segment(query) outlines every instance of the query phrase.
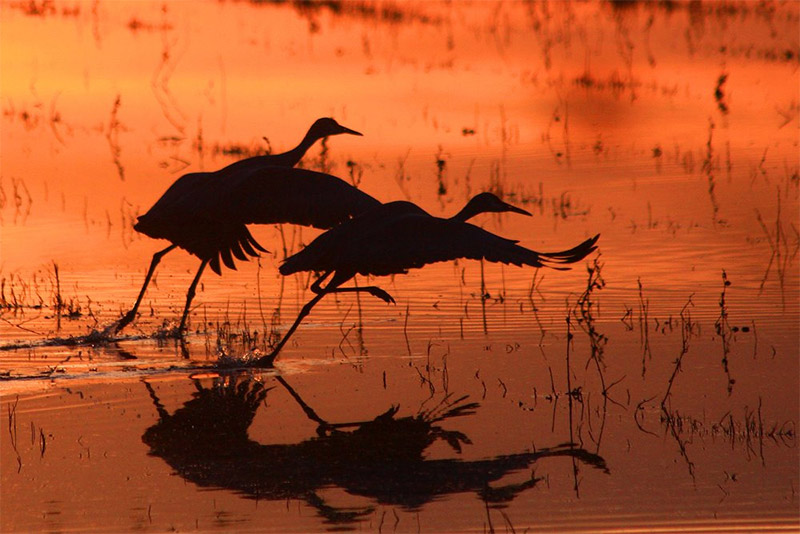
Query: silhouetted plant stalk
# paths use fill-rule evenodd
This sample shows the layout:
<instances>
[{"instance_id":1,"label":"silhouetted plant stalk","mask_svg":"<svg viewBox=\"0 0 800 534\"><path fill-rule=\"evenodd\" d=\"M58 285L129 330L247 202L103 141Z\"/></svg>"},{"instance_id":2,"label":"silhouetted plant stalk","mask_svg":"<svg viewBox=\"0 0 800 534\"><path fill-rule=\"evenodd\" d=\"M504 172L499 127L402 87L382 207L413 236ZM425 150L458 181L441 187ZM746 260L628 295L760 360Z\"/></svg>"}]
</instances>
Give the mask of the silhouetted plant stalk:
<instances>
[{"instance_id":1,"label":"silhouetted plant stalk","mask_svg":"<svg viewBox=\"0 0 800 534\"><path fill-rule=\"evenodd\" d=\"M53 260L53 269L55 284L56 291L55 292L53 305L57 323L57 330L60 330L61 324L61 311L64 304L61 294L60 287L59 267L57 263Z\"/></svg>"},{"instance_id":2,"label":"silhouetted plant stalk","mask_svg":"<svg viewBox=\"0 0 800 534\"><path fill-rule=\"evenodd\" d=\"M278 230L281 240L282 249L283 255L282 259L285 260L289 255L289 250L287 246L287 243L283 227L283 224L277 224L276 227Z\"/></svg>"},{"instance_id":3,"label":"silhouetted plant stalk","mask_svg":"<svg viewBox=\"0 0 800 534\"><path fill-rule=\"evenodd\" d=\"M403 329L404 338L406 343L407 352L410 357L412 353L410 343L407 330L408 324L410 306L408 303L405 311L405 315ZM463 331L462 333L462 340L463 338Z\"/></svg>"},{"instance_id":4,"label":"silhouetted plant stalk","mask_svg":"<svg viewBox=\"0 0 800 534\"><path fill-rule=\"evenodd\" d=\"M437 188L437 195L440 199L448 193L448 189L445 176L447 162L444 158L443 149L441 145L439 145L437 153L435 157L436 161L437 171L436 175L438 187Z\"/></svg>"},{"instance_id":5,"label":"silhouetted plant stalk","mask_svg":"<svg viewBox=\"0 0 800 534\"><path fill-rule=\"evenodd\" d=\"M694 417L681 415L677 411L670 413L662 412L662 421L681 447L682 455L687 462L686 445L692 442L697 438L701 439L722 437L728 440L732 448L738 445L742 446L747 454L760 458L764 462L763 448L765 440L771 440L774 444L795 448L796 433L794 420L781 423L765 424L762 417L762 398L759 396L758 405L754 410L745 405L743 417L735 416L730 411L725 413L718 421L710 423L706 422L705 417L698 419ZM685 441L679 438L685 436Z\"/></svg>"},{"instance_id":6,"label":"silhouetted plant stalk","mask_svg":"<svg viewBox=\"0 0 800 534\"><path fill-rule=\"evenodd\" d=\"M112 108L107 131L106 136L111 152L113 162L117 170L119 178L123 181L125 180L125 171L121 161L121 148L119 142L119 133L121 125L118 118L119 109L121 105L121 96L118 94Z\"/></svg>"},{"instance_id":7,"label":"silhouetted plant stalk","mask_svg":"<svg viewBox=\"0 0 800 534\"><path fill-rule=\"evenodd\" d=\"M759 295L763 290L771 270L775 264L781 292L782 306L785 312L785 273L791 262L793 262L800 250L800 234L794 224L790 225L795 232L795 243L790 247L787 234L783 228L781 217L781 195L780 188L776 188L777 192L776 204L777 210L774 232L768 229L759 211L755 209L757 219L765 235L771 250L769 262L759 287Z\"/></svg>"},{"instance_id":8,"label":"silhouetted plant stalk","mask_svg":"<svg viewBox=\"0 0 800 534\"><path fill-rule=\"evenodd\" d=\"M599 304L592 299L594 291L601 290L606 286L601 272L603 264L599 263L599 254L587 268L588 276L586 290L578 297L576 306L572 311L578 324L584 332L588 335L591 348L591 354L586 366L593 362L597 370L601 383L603 396L607 396L608 390L618 382L607 385L604 376L605 365L603 361L604 348L609 338L597 330L595 322L595 314L599 309Z\"/></svg>"},{"instance_id":9,"label":"silhouetted plant stalk","mask_svg":"<svg viewBox=\"0 0 800 534\"><path fill-rule=\"evenodd\" d=\"M367 355L368 351L365 344L363 336L363 326L356 323L351 324L349 327L345 328L344 321L353 308L352 304L348 309L339 327L342 337L337 347L344 357L348 359L348 355L344 348L344 344L346 343L352 353L362 357ZM357 349L349 338L351 332L356 331L356 337ZM355 365L360 368L360 362Z\"/></svg>"},{"instance_id":10,"label":"silhouetted plant stalk","mask_svg":"<svg viewBox=\"0 0 800 534\"><path fill-rule=\"evenodd\" d=\"M9 403L7 404L8 426L8 430L12 447L16 456L18 466L17 473L21 471L23 464L21 456L18 450L17 442L18 434L17 416L16 411L19 399L19 395L17 395L13 404Z\"/></svg>"},{"instance_id":11,"label":"silhouetted plant stalk","mask_svg":"<svg viewBox=\"0 0 800 534\"><path fill-rule=\"evenodd\" d=\"M12 272L7 279L5 276L0 281L0 306L4 309L17 311L23 307L23 305L18 296L17 292L15 279L21 283L21 287L24 292L25 286L24 281L22 281ZM8 287L8 297L6 294L6 290Z\"/></svg>"},{"instance_id":12,"label":"silhouetted plant stalk","mask_svg":"<svg viewBox=\"0 0 800 534\"><path fill-rule=\"evenodd\" d=\"M581 386L573 387L572 380L571 356L572 342L574 338L572 331L572 318L569 312L566 317L567 329L566 363L567 381L567 396L569 415L569 436L570 448L575 442L583 443L583 424L587 422L589 438L596 444L596 451L599 453L607 412L607 402L609 398L604 389L602 410L596 411L601 420L596 433L592 425L592 412L590 404L590 393L585 396ZM552 369L548 366L551 383L551 394L543 397L553 403L553 419L552 428L555 428L556 405L560 394L556 391L553 376ZM579 495L579 464L573 462L574 491ZM573 415L574 403L580 403L580 417L577 424ZM534 397L536 393L534 389Z\"/></svg>"},{"instance_id":13,"label":"silhouetted plant stalk","mask_svg":"<svg viewBox=\"0 0 800 534\"><path fill-rule=\"evenodd\" d=\"M666 406L671 393L671 390L678 373L681 371L683 357L689 352L689 340L693 332L695 324L692 322L689 307L694 305L691 294L686 303L681 310L680 314L681 324L681 351L676 360L672 375L668 381L667 389L661 403L661 407L667 416L670 416Z\"/></svg>"},{"instance_id":14,"label":"silhouetted plant stalk","mask_svg":"<svg viewBox=\"0 0 800 534\"><path fill-rule=\"evenodd\" d=\"M694 464L689 457L687 449L688 438L684 439L680 436L684 433L684 424L689 420L681 417L677 410L668 409L668 403L675 380L681 369L683 357L689 352L689 341L693 333L695 326L691 319L689 307L694 305L692 301L692 293L680 313L681 323L681 351L677 359L664 396L661 402L662 422L678 445L679 451L687 466L690 476L695 479ZM729 284L725 273L723 270L723 291L720 301L722 314L716 325L717 333L723 337L723 365L728 376L728 393L731 394L733 381L727 367L727 355L729 351L729 338L732 334L727 323L727 313L725 305L725 289ZM696 428L699 422L695 420L690 423L692 428Z\"/></svg>"},{"instance_id":15,"label":"silhouetted plant stalk","mask_svg":"<svg viewBox=\"0 0 800 534\"><path fill-rule=\"evenodd\" d=\"M314 166L318 170L323 173L329 173L332 169L332 165L329 159L329 153L330 151L327 142L328 137L323 137L320 143L320 150L318 158L314 162Z\"/></svg>"},{"instance_id":16,"label":"silhouetted plant stalk","mask_svg":"<svg viewBox=\"0 0 800 534\"><path fill-rule=\"evenodd\" d=\"M357 325L356 332L358 337L359 353L360 356L365 356L367 353L363 335L364 326L363 322L362 305L360 298L360 293L356 291L355 295L356 299L357 317ZM358 277L354 275L353 282L355 287L358 288Z\"/></svg>"},{"instance_id":17,"label":"silhouetted plant stalk","mask_svg":"<svg viewBox=\"0 0 800 534\"><path fill-rule=\"evenodd\" d=\"M498 161L492 161L490 168L488 185L486 191L493 193L502 199L506 199L506 194L504 182L501 176L501 163Z\"/></svg>"},{"instance_id":18,"label":"silhouetted plant stalk","mask_svg":"<svg viewBox=\"0 0 800 534\"><path fill-rule=\"evenodd\" d=\"M627 331L631 331L634 329L633 318L633 308L630 307L623 303L625 309L625 313L619 320L624 324Z\"/></svg>"},{"instance_id":19,"label":"silhouetted plant stalk","mask_svg":"<svg viewBox=\"0 0 800 534\"><path fill-rule=\"evenodd\" d=\"M410 181L411 177L407 175L405 168L405 164L410 154L410 149L408 149L404 155L398 159L397 169L395 173L395 180L406 200L410 200L411 196L407 184Z\"/></svg>"},{"instance_id":20,"label":"silhouetted plant stalk","mask_svg":"<svg viewBox=\"0 0 800 534\"><path fill-rule=\"evenodd\" d=\"M528 299L536 322L539 328L541 336L539 341L539 345L541 348L545 335L545 330L538 313L538 308L534 299L534 293L538 293L541 299L545 300L544 295L539 290L539 286L545 277L543 276L539 278L540 269L536 269L534 273L528 295Z\"/></svg>"},{"instance_id":21,"label":"silhouetted plant stalk","mask_svg":"<svg viewBox=\"0 0 800 534\"><path fill-rule=\"evenodd\" d=\"M568 313L566 318L567 332L566 357L566 366L567 394L570 399L570 408L571 406L571 401L573 393L571 382L571 376L572 374L570 357L572 341L574 337L571 331L571 318ZM555 389L555 385L552 379L552 370L550 370L552 392L556 399L558 395ZM576 391L574 396L579 397L580 392ZM570 412L570 423L572 417L571 410ZM570 432L572 432L572 425L570 424Z\"/></svg>"},{"instance_id":22,"label":"silhouetted plant stalk","mask_svg":"<svg viewBox=\"0 0 800 534\"><path fill-rule=\"evenodd\" d=\"M649 299L645 299L643 293L643 286L641 282L641 278L637 278L639 301L639 316L640 338L640 343L642 350L642 376L644 379L646 372L646 360L652 359L652 355L649 342L649 319L648 315L649 309Z\"/></svg>"},{"instance_id":23,"label":"silhouetted plant stalk","mask_svg":"<svg viewBox=\"0 0 800 534\"><path fill-rule=\"evenodd\" d=\"M727 115L729 111L728 105L725 96L726 96L723 90L723 87L727 79L728 75L727 73L723 71L718 78L717 84L715 88L714 96L717 103L718 108L723 115Z\"/></svg>"},{"instance_id":24,"label":"silhouetted plant stalk","mask_svg":"<svg viewBox=\"0 0 800 534\"><path fill-rule=\"evenodd\" d=\"M727 389L729 396L732 392L733 386L735 382L731 375L729 365L729 357L731 350L731 341L733 336L733 332L728 321L728 314L726 298L726 290L731 284L727 277L725 270L722 273L723 287L719 302L720 314L715 324L715 330L722 340L722 345L723 353L722 362L723 368L728 380Z\"/></svg>"},{"instance_id":25,"label":"silhouetted plant stalk","mask_svg":"<svg viewBox=\"0 0 800 534\"><path fill-rule=\"evenodd\" d=\"M174 58L181 56L173 53L173 47L178 41L165 39L163 42L163 47L161 55L161 61L154 72L151 81L151 86L154 95L161 108L162 113L165 119L182 135L185 133L186 125L186 115L183 113L178 105L176 97L173 95L169 86L170 80L178 61Z\"/></svg>"},{"instance_id":26,"label":"silhouetted plant stalk","mask_svg":"<svg viewBox=\"0 0 800 534\"><path fill-rule=\"evenodd\" d=\"M33 200L29 190L23 178L11 177L12 192L11 196L14 206L14 216L13 220L14 224L20 223L24 224L31 212ZM6 205L6 193L0 185L0 210ZM0 223L2 223L2 218L0 215Z\"/></svg>"},{"instance_id":27,"label":"silhouetted plant stalk","mask_svg":"<svg viewBox=\"0 0 800 534\"><path fill-rule=\"evenodd\" d=\"M683 420L679 415L677 411L673 413L665 413L662 420L679 447L679 453L686 463L690 475L693 480L695 480L694 464L689 457L687 449L687 443L689 443L689 438L682 440L680 436L682 429L682 425L681 424Z\"/></svg>"},{"instance_id":28,"label":"silhouetted plant stalk","mask_svg":"<svg viewBox=\"0 0 800 534\"><path fill-rule=\"evenodd\" d=\"M282 304L285 287L285 277L280 277L280 283L277 303L271 315L268 323L265 317L261 296L261 261L258 257L257 264L257 288L259 311L260 316L264 333L263 345L265 350L273 350L277 345L281 338L280 331L280 324Z\"/></svg>"},{"instance_id":29,"label":"silhouetted plant stalk","mask_svg":"<svg viewBox=\"0 0 800 534\"><path fill-rule=\"evenodd\" d=\"M577 400L582 400L580 396L581 392L579 387L573 394L571 382L571 375L572 373L570 359L570 349L573 337L571 330L571 321L570 314L567 313L566 321L567 325L566 367L567 388L568 410L569 438L570 445L575 443L574 433L573 412L573 397ZM572 468L573 480L574 484L573 488L577 496L579 496L579 488L578 467L573 457ZM554 419L553 425L556 423Z\"/></svg>"},{"instance_id":30,"label":"silhouetted plant stalk","mask_svg":"<svg viewBox=\"0 0 800 534\"><path fill-rule=\"evenodd\" d=\"M271 325L262 332L257 329L253 329L247 318L247 307L245 302L239 316L234 321L230 316L230 311L226 309L224 316L215 322L214 331L216 336L214 344L219 366L237 366L251 362L261 356L263 351L271 350L276 338L280 338L277 328L279 320L275 318L275 314L280 314L279 307L273 313ZM181 346L184 355L188 357L187 347ZM206 352L210 350L210 344L207 338L206 343ZM263 315L262 316L262 324L266 324ZM179 337L180 342L184 341L183 337ZM172 330L167 337L172 337Z\"/></svg>"},{"instance_id":31,"label":"silhouetted plant stalk","mask_svg":"<svg viewBox=\"0 0 800 534\"><path fill-rule=\"evenodd\" d=\"M192 149L197 153L198 161L198 166L200 170L204 170L205 139L204 141L202 115L199 115L197 122L197 132L194 139L192 143Z\"/></svg>"},{"instance_id":32,"label":"silhouetted plant stalk","mask_svg":"<svg viewBox=\"0 0 800 534\"><path fill-rule=\"evenodd\" d=\"M711 118L709 118L709 128L708 137L706 145L706 155L702 165L702 172L706 175L708 182L708 192L712 207L712 221L715 225L722 221L718 217L719 211L719 205L715 191L716 186L714 174L714 165L713 161L714 157L712 142L713 138L713 132L715 128L715 124Z\"/></svg>"},{"instance_id":33,"label":"silhouetted plant stalk","mask_svg":"<svg viewBox=\"0 0 800 534\"><path fill-rule=\"evenodd\" d=\"M353 308L353 304L351 304L341 319L339 326L339 330L342 337L341 338L337 346L338 349L346 359L348 355L344 348L345 342L351 351L354 352L354 347L349 338L350 333L357 327L354 323L348 327L345 327L345 323L349 315Z\"/></svg>"},{"instance_id":34,"label":"silhouetted plant stalk","mask_svg":"<svg viewBox=\"0 0 800 534\"><path fill-rule=\"evenodd\" d=\"M362 180L363 176L363 166L352 160L348 160L346 164L351 182L354 187L358 188Z\"/></svg>"},{"instance_id":35,"label":"silhouetted plant stalk","mask_svg":"<svg viewBox=\"0 0 800 534\"><path fill-rule=\"evenodd\" d=\"M488 334L488 329L486 313L486 302L490 297L486 290L485 278L484 269L484 261L482 257L480 260L480 297L481 301L482 321L483 328L484 334Z\"/></svg>"},{"instance_id":36,"label":"silhouetted plant stalk","mask_svg":"<svg viewBox=\"0 0 800 534\"><path fill-rule=\"evenodd\" d=\"M595 443L596 447L595 451L598 455L604 432L607 414L608 397L603 395L602 408L595 409L595 413L600 417L600 425L596 432L592 425L591 393L587 393L585 401L588 427L587 432L591 440Z\"/></svg>"}]
</instances>

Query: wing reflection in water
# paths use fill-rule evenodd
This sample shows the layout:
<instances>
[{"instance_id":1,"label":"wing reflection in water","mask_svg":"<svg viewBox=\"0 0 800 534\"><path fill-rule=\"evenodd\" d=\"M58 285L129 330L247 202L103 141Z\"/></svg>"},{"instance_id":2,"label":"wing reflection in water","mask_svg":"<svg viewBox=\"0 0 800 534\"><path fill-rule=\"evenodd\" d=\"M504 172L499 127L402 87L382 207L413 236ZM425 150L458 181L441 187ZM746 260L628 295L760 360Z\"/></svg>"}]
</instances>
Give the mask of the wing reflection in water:
<instances>
[{"instance_id":1,"label":"wing reflection in water","mask_svg":"<svg viewBox=\"0 0 800 534\"><path fill-rule=\"evenodd\" d=\"M153 456L161 457L183 478L199 486L232 490L249 498L275 500L299 499L315 508L325 523L341 527L358 522L373 512L376 504L400 506L409 510L417 509L439 497L464 492L474 492L490 506L512 501L521 492L536 485L541 479L533 477L521 483L491 485L507 475L527 468L540 458L565 455L608 473L604 458L583 449L567 445L530 452L513 453L475 461L452 459L429 460L424 457L425 450L437 440L444 440L457 454L470 440L464 433L444 429L436 424L448 419L471 416L479 406L462 398L445 397L436 407L411 416L397 417L397 406L369 421L333 424L322 420L281 376L273 377L301 406L307 416L318 424L316 437L294 444L262 444L248 438L248 429L271 388L244 375L215 378L211 387L205 387L196 379L193 397L171 415L163 406L152 387L145 382L159 415L158 422L146 430L142 438ZM318 492L336 486L353 495L366 497L370 502L359 508L335 507L325 502Z\"/></svg>"}]
</instances>

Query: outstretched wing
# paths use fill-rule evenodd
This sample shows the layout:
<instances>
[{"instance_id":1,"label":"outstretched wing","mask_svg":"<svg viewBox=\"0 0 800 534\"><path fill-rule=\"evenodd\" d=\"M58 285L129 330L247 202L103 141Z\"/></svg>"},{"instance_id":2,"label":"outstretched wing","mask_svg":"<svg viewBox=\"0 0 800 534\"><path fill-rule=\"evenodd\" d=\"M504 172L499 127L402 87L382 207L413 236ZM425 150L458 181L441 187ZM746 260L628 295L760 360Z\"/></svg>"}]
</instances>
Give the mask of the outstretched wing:
<instances>
[{"instance_id":1,"label":"outstretched wing","mask_svg":"<svg viewBox=\"0 0 800 534\"><path fill-rule=\"evenodd\" d=\"M279 270L284 274L307 270L330 271L335 270L341 273L384 275L400 273L432 263L464 258L518 265L545 266L562 269L562 265L579 261L595 249L596 236L569 250L550 253L540 253L518 245L516 241L503 238L471 224L455 220L432 217L420 210L396 210L390 214L387 205L371 212L367 216L352 220L323 234L302 251L286 260Z\"/></svg>"},{"instance_id":2,"label":"outstretched wing","mask_svg":"<svg viewBox=\"0 0 800 534\"><path fill-rule=\"evenodd\" d=\"M469 223L421 215L406 215L389 222L380 232L376 232L363 239L353 239L349 250L353 256L360 259L354 270L362 274L386 275L405 272L412 268L418 268L428 264L464 258L509 264L541 267L551 262L549 258L537 252L518 245L516 241L501 237Z\"/></svg>"},{"instance_id":3,"label":"outstretched wing","mask_svg":"<svg viewBox=\"0 0 800 534\"><path fill-rule=\"evenodd\" d=\"M197 216L214 220L247 224L289 223L323 228L328 228L381 204L378 200L340 179L334 176L309 170L270 166L265 166L211 181L195 195L187 195L181 208L191 209Z\"/></svg>"}]
</instances>

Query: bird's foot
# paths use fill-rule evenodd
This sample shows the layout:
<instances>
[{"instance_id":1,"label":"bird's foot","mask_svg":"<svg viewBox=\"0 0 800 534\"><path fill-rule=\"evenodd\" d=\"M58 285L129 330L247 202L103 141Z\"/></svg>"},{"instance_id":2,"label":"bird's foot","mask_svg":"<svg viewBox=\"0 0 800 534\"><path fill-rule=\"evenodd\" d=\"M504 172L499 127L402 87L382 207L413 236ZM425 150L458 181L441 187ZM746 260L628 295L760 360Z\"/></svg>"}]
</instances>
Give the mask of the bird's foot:
<instances>
[{"instance_id":1,"label":"bird's foot","mask_svg":"<svg viewBox=\"0 0 800 534\"><path fill-rule=\"evenodd\" d=\"M123 328L129 324L135 319L136 315L136 310L130 310L121 318L106 329L110 333L116 333L120 332Z\"/></svg>"},{"instance_id":2,"label":"bird's foot","mask_svg":"<svg viewBox=\"0 0 800 534\"><path fill-rule=\"evenodd\" d=\"M367 291L372 295L384 301L384 302L392 304L395 303L395 300L389 293L382 289L377 287L368 287L363 289Z\"/></svg>"},{"instance_id":3,"label":"bird's foot","mask_svg":"<svg viewBox=\"0 0 800 534\"><path fill-rule=\"evenodd\" d=\"M276 350L268 354L260 357L254 361L251 365L252 367L263 368L274 368L273 362L277 356L278 350Z\"/></svg>"},{"instance_id":4,"label":"bird's foot","mask_svg":"<svg viewBox=\"0 0 800 534\"><path fill-rule=\"evenodd\" d=\"M168 332L168 337L175 338L175 339L184 340L187 333L188 333L188 329L185 324L178 325L180 326L170 328L167 332Z\"/></svg>"}]
</instances>

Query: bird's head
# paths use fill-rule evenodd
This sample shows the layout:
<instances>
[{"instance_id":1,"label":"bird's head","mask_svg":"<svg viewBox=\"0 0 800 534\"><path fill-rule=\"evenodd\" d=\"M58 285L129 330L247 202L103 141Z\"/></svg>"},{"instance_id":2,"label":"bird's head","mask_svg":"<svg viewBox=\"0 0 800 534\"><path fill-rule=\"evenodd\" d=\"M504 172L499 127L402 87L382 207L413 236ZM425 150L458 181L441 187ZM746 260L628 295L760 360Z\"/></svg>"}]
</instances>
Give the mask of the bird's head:
<instances>
[{"instance_id":1,"label":"bird's head","mask_svg":"<svg viewBox=\"0 0 800 534\"><path fill-rule=\"evenodd\" d=\"M465 221L481 213L492 212L500 213L501 212L512 212L521 214L531 216L529 212L505 202L495 195L488 192L486 192L473 196L467 204L453 219Z\"/></svg>"},{"instance_id":2,"label":"bird's head","mask_svg":"<svg viewBox=\"0 0 800 534\"><path fill-rule=\"evenodd\" d=\"M325 117L315 121L308 131L307 137L310 137L314 139L321 139L328 136L342 134L348 134L362 136L360 132L350 129L339 124L332 118Z\"/></svg>"}]
</instances>

